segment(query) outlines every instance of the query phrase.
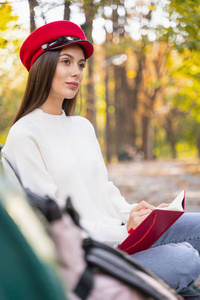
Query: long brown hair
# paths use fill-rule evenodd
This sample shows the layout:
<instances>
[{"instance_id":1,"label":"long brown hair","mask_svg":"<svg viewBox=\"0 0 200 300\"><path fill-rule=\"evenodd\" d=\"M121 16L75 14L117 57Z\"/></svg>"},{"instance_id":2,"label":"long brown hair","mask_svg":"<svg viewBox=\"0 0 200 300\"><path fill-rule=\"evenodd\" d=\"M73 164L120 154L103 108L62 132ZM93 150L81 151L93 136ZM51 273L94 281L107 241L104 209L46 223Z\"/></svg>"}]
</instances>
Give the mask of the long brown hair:
<instances>
[{"instance_id":1,"label":"long brown hair","mask_svg":"<svg viewBox=\"0 0 200 300\"><path fill-rule=\"evenodd\" d=\"M24 95L18 112L13 122L13 124L21 118L40 106L46 101L49 95L53 78L55 73L56 68L60 53L60 50L56 50L54 51L47 51L40 56L39 56L30 69L27 83ZM64 99L62 107L66 115L72 115L74 111L76 104L76 95L73 99Z\"/></svg>"}]
</instances>

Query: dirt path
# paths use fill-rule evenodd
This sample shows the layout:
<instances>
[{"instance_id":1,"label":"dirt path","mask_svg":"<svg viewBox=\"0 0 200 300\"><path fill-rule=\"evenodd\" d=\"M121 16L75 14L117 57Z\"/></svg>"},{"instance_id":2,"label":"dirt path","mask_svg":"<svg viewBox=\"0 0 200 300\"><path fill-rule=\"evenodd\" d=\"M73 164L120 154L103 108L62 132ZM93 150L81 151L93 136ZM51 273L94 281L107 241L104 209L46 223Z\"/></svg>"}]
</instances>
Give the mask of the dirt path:
<instances>
[{"instance_id":1,"label":"dirt path","mask_svg":"<svg viewBox=\"0 0 200 300\"><path fill-rule=\"evenodd\" d=\"M107 165L110 180L120 189L121 193L129 203L137 202L145 200L154 205L158 205L162 202L171 202L178 194L182 189L186 189L186 211L191 212L200 212L200 161L180 161L172 160L168 161L153 161L133 162L129 162ZM200 277L196 283L200 288Z\"/></svg>"},{"instance_id":2,"label":"dirt path","mask_svg":"<svg viewBox=\"0 0 200 300\"><path fill-rule=\"evenodd\" d=\"M186 211L200 212L200 161L182 161L172 160L166 161L154 161L132 162L126 162L115 164L111 164L107 166L110 180L120 189L121 193L129 203L137 202L145 200L152 204L157 205L163 202L171 202L178 194L182 189L186 189Z\"/></svg>"}]
</instances>

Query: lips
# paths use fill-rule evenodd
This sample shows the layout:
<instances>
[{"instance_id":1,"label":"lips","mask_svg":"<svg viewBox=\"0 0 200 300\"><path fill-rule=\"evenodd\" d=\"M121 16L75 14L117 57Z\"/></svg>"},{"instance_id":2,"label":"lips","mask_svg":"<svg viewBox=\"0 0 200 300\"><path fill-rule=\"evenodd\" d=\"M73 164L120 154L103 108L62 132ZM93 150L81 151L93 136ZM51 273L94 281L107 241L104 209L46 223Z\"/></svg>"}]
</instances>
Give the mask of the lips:
<instances>
[{"instance_id":1,"label":"lips","mask_svg":"<svg viewBox=\"0 0 200 300\"><path fill-rule=\"evenodd\" d=\"M73 89L77 89L79 85L77 82L67 82L67 85Z\"/></svg>"}]
</instances>

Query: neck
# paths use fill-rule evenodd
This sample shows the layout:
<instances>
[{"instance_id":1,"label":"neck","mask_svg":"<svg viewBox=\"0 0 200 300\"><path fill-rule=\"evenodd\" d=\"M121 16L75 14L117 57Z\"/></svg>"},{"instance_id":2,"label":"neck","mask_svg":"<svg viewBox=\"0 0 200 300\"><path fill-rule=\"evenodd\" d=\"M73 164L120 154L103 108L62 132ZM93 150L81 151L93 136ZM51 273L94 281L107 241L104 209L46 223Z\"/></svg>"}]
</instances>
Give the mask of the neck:
<instances>
[{"instance_id":1,"label":"neck","mask_svg":"<svg viewBox=\"0 0 200 300\"><path fill-rule=\"evenodd\" d=\"M56 102L52 103L47 100L46 102L39 107L43 112L54 115L61 115L62 113L62 103Z\"/></svg>"}]
</instances>

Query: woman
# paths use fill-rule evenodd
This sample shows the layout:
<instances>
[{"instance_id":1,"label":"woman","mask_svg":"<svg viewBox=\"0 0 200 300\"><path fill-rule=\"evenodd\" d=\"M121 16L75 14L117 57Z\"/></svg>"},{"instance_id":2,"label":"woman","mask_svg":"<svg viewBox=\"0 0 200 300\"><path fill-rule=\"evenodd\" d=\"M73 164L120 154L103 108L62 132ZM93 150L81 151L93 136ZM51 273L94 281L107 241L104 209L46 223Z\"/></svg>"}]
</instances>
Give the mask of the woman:
<instances>
[{"instance_id":1,"label":"woman","mask_svg":"<svg viewBox=\"0 0 200 300\"><path fill-rule=\"evenodd\" d=\"M93 53L93 47L85 38L84 34L80 27L69 21L57 21L45 25L35 30L25 41L20 50L20 59L29 72L29 76L27 85L20 109L11 128L5 145L1 154L11 163L25 187L42 196L47 195L56 200L62 207L68 195L72 197L74 207L80 213L82 226L96 239L113 246L122 242L128 235L129 230L138 226L155 207L143 201L138 204L131 205L127 203L118 190L108 179L107 173L98 142L93 128L89 121L79 116L73 116L74 109L76 104L76 96L83 77L83 71L86 61ZM151 249L134 254L133 257L140 263L151 270L159 276L178 292L188 288L193 284L200 274L199 243L199 230L200 218L198 214L192 216L185 214ZM128 210L130 214L124 214Z\"/></svg>"}]
</instances>

